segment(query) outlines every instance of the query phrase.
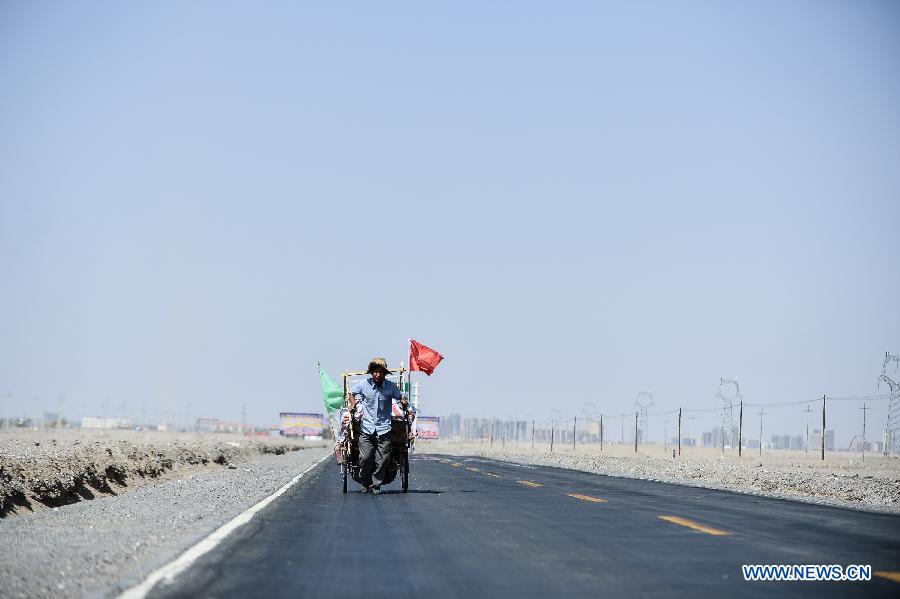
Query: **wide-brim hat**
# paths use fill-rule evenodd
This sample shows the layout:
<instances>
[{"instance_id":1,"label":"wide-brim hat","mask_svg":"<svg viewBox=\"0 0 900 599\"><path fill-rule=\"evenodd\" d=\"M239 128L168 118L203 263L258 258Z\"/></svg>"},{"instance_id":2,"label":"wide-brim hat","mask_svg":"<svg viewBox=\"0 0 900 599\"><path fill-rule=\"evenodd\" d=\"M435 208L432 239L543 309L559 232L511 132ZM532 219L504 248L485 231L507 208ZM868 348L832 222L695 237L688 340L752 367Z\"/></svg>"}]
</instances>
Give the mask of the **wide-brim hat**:
<instances>
[{"instance_id":1,"label":"wide-brim hat","mask_svg":"<svg viewBox=\"0 0 900 599\"><path fill-rule=\"evenodd\" d=\"M388 368L386 359L382 357L376 357L371 360L368 366L367 374L371 374L375 368L383 368L387 374L393 374Z\"/></svg>"}]
</instances>

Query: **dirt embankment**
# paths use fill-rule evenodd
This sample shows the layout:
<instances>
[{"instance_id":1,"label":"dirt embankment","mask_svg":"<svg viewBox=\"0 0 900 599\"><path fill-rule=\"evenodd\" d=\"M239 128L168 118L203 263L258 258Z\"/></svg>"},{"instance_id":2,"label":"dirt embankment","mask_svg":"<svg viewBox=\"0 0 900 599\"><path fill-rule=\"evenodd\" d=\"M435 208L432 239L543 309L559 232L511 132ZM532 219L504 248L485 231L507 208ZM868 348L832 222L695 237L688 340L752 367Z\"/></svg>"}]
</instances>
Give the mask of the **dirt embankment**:
<instances>
[{"instance_id":1,"label":"dirt embankment","mask_svg":"<svg viewBox=\"0 0 900 599\"><path fill-rule=\"evenodd\" d=\"M31 512L47 507L55 507L106 495L116 495L127 490L204 468L228 468L265 454L282 454L312 446L299 441L278 438L259 440L236 437L115 432L111 437L95 434L79 435L72 431L61 431L54 433L8 433L0 437L0 517Z\"/></svg>"}]
</instances>

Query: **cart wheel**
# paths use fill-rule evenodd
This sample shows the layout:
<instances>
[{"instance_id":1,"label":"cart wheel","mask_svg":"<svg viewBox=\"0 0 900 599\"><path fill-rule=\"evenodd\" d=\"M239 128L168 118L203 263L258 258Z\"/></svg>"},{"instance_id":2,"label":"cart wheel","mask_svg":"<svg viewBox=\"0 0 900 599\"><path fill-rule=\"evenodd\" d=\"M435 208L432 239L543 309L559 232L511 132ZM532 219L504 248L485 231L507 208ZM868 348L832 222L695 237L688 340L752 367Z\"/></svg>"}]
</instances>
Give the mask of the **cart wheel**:
<instances>
[{"instance_id":1,"label":"cart wheel","mask_svg":"<svg viewBox=\"0 0 900 599\"><path fill-rule=\"evenodd\" d=\"M347 493L348 473L348 467L346 461L346 456L341 466L343 482L343 493L345 494Z\"/></svg>"},{"instance_id":2,"label":"cart wheel","mask_svg":"<svg viewBox=\"0 0 900 599\"><path fill-rule=\"evenodd\" d=\"M403 493L408 493L408 484L409 466L408 453L404 452L402 459L402 489Z\"/></svg>"}]
</instances>

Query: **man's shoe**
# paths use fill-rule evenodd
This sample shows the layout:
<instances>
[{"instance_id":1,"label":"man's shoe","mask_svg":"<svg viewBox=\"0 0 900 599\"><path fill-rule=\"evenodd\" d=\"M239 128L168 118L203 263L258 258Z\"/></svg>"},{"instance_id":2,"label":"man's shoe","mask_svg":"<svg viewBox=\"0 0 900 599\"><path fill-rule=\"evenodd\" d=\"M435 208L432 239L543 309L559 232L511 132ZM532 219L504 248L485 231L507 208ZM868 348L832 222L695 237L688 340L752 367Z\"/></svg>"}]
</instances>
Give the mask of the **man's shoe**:
<instances>
[{"instance_id":1,"label":"man's shoe","mask_svg":"<svg viewBox=\"0 0 900 599\"><path fill-rule=\"evenodd\" d=\"M371 489L372 494L375 495L379 495L381 492L381 490L379 486L372 486Z\"/></svg>"},{"instance_id":2,"label":"man's shoe","mask_svg":"<svg viewBox=\"0 0 900 599\"><path fill-rule=\"evenodd\" d=\"M368 493L370 489L369 487L365 485L361 485L361 493Z\"/></svg>"}]
</instances>

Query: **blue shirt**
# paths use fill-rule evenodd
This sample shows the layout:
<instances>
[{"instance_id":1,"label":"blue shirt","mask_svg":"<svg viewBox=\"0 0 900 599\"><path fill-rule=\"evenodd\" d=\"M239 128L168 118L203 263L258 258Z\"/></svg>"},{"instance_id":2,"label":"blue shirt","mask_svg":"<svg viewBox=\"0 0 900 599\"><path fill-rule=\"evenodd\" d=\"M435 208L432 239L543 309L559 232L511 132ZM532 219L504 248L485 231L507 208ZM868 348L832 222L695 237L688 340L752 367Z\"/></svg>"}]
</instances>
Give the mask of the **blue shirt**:
<instances>
[{"instance_id":1,"label":"blue shirt","mask_svg":"<svg viewBox=\"0 0 900 599\"><path fill-rule=\"evenodd\" d=\"M371 377L363 381L357 381L351 388L351 392L362 407L362 432L366 434L374 433L379 435L389 432L391 428L392 412L392 399L401 400L401 392L397 384L389 380L385 379L380 387L375 385Z\"/></svg>"}]
</instances>

